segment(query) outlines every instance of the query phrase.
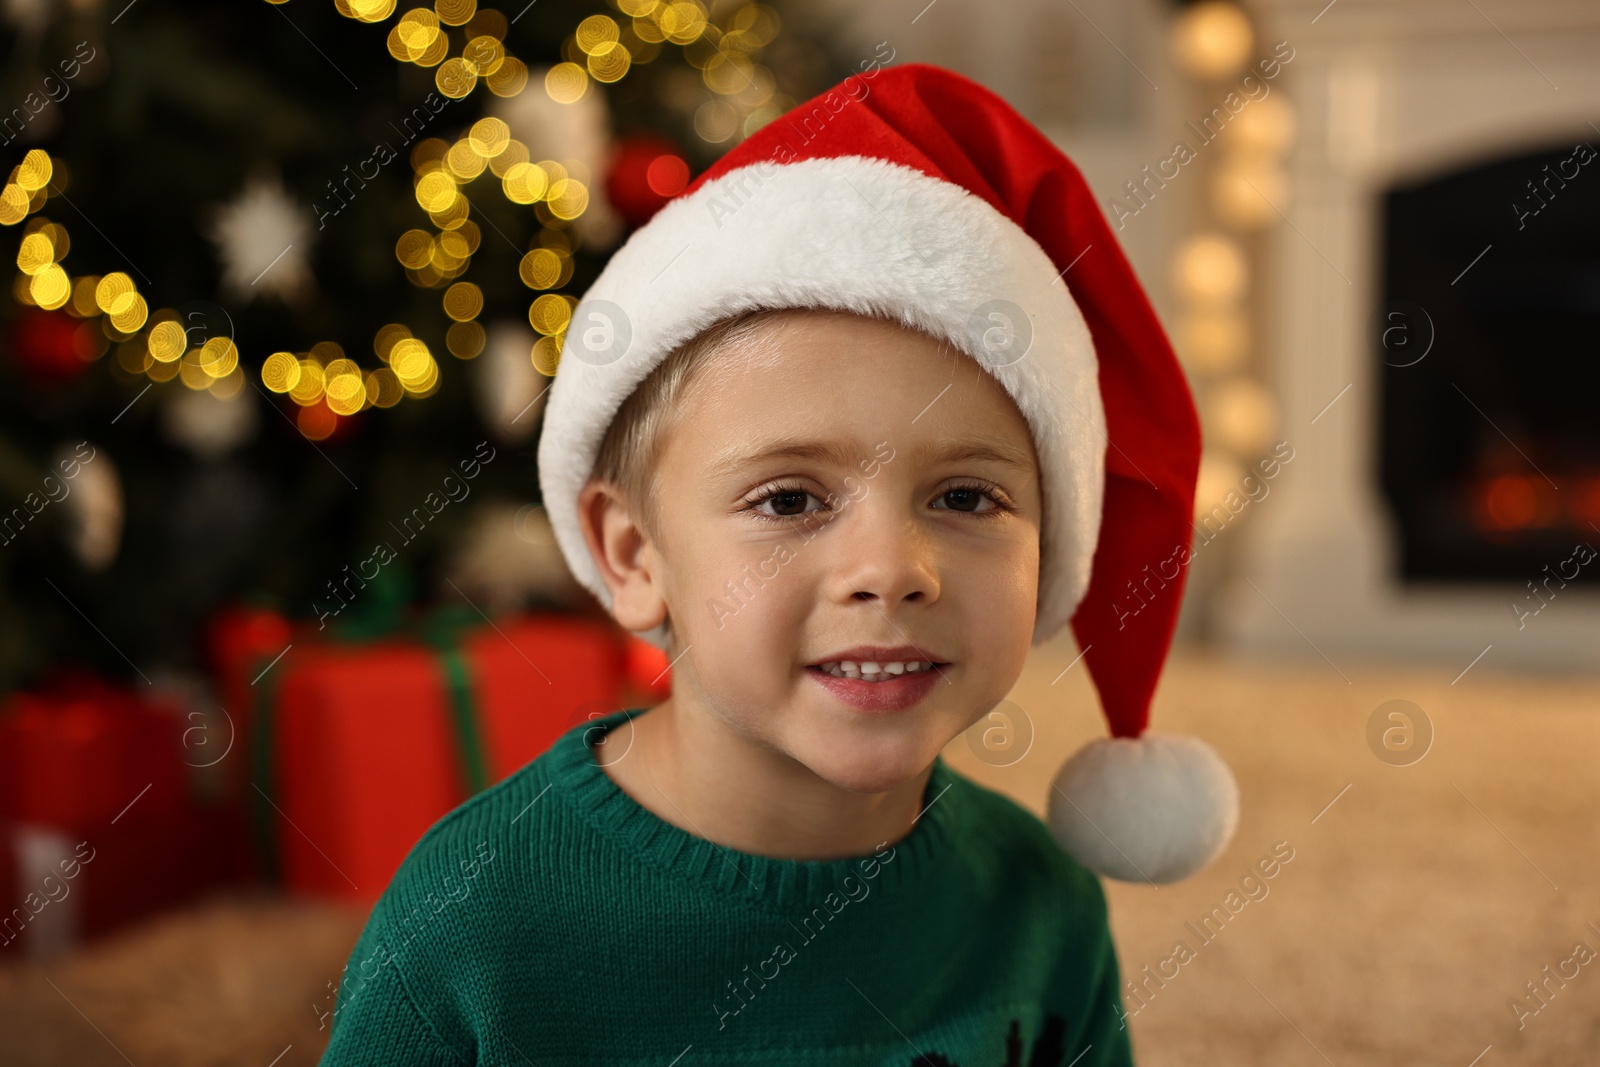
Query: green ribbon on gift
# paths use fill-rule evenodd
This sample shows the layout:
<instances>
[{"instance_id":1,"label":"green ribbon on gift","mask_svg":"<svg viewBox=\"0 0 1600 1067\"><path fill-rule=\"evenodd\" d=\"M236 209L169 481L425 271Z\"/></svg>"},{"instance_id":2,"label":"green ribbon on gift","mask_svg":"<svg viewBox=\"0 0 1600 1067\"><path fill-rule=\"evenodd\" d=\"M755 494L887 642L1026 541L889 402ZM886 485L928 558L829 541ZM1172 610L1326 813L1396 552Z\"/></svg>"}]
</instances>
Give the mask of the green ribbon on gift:
<instances>
[{"instance_id":1,"label":"green ribbon on gift","mask_svg":"<svg viewBox=\"0 0 1600 1067\"><path fill-rule=\"evenodd\" d=\"M359 644L408 636L433 649L438 658L449 701L463 779L470 797L488 786L488 768L471 670L459 646L459 635L483 623L482 613L467 605L437 608L413 622L407 611L411 599L409 574L393 563L360 591L354 601L326 630L329 641L338 644ZM275 715L278 680L286 673L268 657L262 655L251 668L257 680L251 731L251 771L257 794L252 806L254 835L268 881L278 882L281 874L274 827L276 782Z\"/></svg>"}]
</instances>

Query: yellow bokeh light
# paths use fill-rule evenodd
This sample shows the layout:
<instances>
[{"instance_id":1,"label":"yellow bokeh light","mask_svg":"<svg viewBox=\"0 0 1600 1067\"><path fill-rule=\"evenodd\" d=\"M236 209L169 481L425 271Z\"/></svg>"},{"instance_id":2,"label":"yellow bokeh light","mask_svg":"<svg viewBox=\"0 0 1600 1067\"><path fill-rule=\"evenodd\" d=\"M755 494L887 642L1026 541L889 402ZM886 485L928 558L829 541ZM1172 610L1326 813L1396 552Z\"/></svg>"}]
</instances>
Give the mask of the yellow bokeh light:
<instances>
[{"instance_id":1,"label":"yellow bokeh light","mask_svg":"<svg viewBox=\"0 0 1600 1067\"><path fill-rule=\"evenodd\" d=\"M1173 20L1170 39L1172 51L1185 72L1198 79L1211 80L1227 77L1242 69L1248 60L1254 36L1249 18L1238 5L1227 0L1204 0L1184 8Z\"/></svg>"},{"instance_id":2,"label":"yellow bokeh light","mask_svg":"<svg viewBox=\"0 0 1600 1067\"><path fill-rule=\"evenodd\" d=\"M693 0L680 0L651 13L665 38L675 44L684 45L692 43L704 33L707 25L706 11L703 5Z\"/></svg>"},{"instance_id":3,"label":"yellow bokeh light","mask_svg":"<svg viewBox=\"0 0 1600 1067\"><path fill-rule=\"evenodd\" d=\"M426 377L434 361L426 345L418 339L406 338L398 341L391 350L389 362L390 368L402 384L418 382Z\"/></svg>"},{"instance_id":4,"label":"yellow bokeh light","mask_svg":"<svg viewBox=\"0 0 1600 1067\"><path fill-rule=\"evenodd\" d=\"M112 313L115 309L115 304L118 299L134 292L135 287L130 277L124 272L114 272L103 277L97 284L95 294L96 304L103 312Z\"/></svg>"},{"instance_id":5,"label":"yellow bokeh light","mask_svg":"<svg viewBox=\"0 0 1600 1067\"><path fill-rule=\"evenodd\" d=\"M190 350L177 364L179 378L183 385L192 390L198 391L208 389L215 379L199 363L199 350Z\"/></svg>"},{"instance_id":6,"label":"yellow bokeh light","mask_svg":"<svg viewBox=\"0 0 1600 1067\"><path fill-rule=\"evenodd\" d=\"M396 5L395 0L348 0L351 11L355 18L366 23L376 23L385 20L394 12Z\"/></svg>"},{"instance_id":7,"label":"yellow bokeh light","mask_svg":"<svg viewBox=\"0 0 1600 1067\"><path fill-rule=\"evenodd\" d=\"M438 253L435 260L436 264L441 260L445 261L443 265L452 265L465 261L471 254L472 248L464 235L454 231L448 231L439 235L436 245Z\"/></svg>"},{"instance_id":8,"label":"yellow bokeh light","mask_svg":"<svg viewBox=\"0 0 1600 1067\"><path fill-rule=\"evenodd\" d=\"M559 365L561 342L551 336L540 336L532 347L531 356L534 367L540 373L546 376L554 376Z\"/></svg>"},{"instance_id":9,"label":"yellow bokeh light","mask_svg":"<svg viewBox=\"0 0 1600 1067\"><path fill-rule=\"evenodd\" d=\"M612 42L590 53L587 58L587 70L595 80L604 83L613 83L621 79L628 71L632 61L632 55L625 46L618 42Z\"/></svg>"},{"instance_id":10,"label":"yellow bokeh light","mask_svg":"<svg viewBox=\"0 0 1600 1067\"><path fill-rule=\"evenodd\" d=\"M545 171L534 163L522 162L515 165L508 171L503 180L503 185L506 197L513 202L521 204L531 204L543 198L549 188L549 178Z\"/></svg>"},{"instance_id":11,"label":"yellow bokeh light","mask_svg":"<svg viewBox=\"0 0 1600 1067\"><path fill-rule=\"evenodd\" d=\"M386 42L389 53L397 60L404 62L412 62L413 54L406 42L406 37L402 35L400 23L390 29Z\"/></svg>"},{"instance_id":12,"label":"yellow bokeh light","mask_svg":"<svg viewBox=\"0 0 1600 1067\"><path fill-rule=\"evenodd\" d=\"M443 212L455 204L457 197L457 188L454 180L447 172L440 170L422 175L418 180L416 188L416 199L420 206L430 213Z\"/></svg>"},{"instance_id":13,"label":"yellow bokeh light","mask_svg":"<svg viewBox=\"0 0 1600 1067\"><path fill-rule=\"evenodd\" d=\"M436 86L442 94L451 99L460 99L470 94L476 84L477 70L462 57L455 57L444 61L438 68L435 78Z\"/></svg>"},{"instance_id":14,"label":"yellow bokeh light","mask_svg":"<svg viewBox=\"0 0 1600 1067\"><path fill-rule=\"evenodd\" d=\"M352 360L338 359L328 364L325 370L325 380L324 391L329 408L339 415L352 415L360 411L366 404L366 389L361 370Z\"/></svg>"},{"instance_id":15,"label":"yellow bokeh light","mask_svg":"<svg viewBox=\"0 0 1600 1067\"><path fill-rule=\"evenodd\" d=\"M1288 175L1283 168L1264 155L1252 154L1226 161L1213 177L1211 191L1213 208L1224 223L1238 230L1258 229L1277 220L1280 212L1288 209L1290 199Z\"/></svg>"},{"instance_id":16,"label":"yellow bokeh light","mask_svg":"<svg viewBox=\"0 0 1600 1067\"><path fill-rule=\"evenodd\" d=\"M38 220L42 223L37 232L44 234L50 241L54 249L54 259L58 262L65 257L70 248L70 238L64 226L45 220Z\"/></svg>"},{"instance_id":17,"label":"yellow bokeh light","mask_svg":"<svg viewBox=\"0 0 1600 1067\"><path fill-rule=\"evenodd\" d=\"M202 345L195 357L195 361L204 373L214 379L224 377L232 372L238 365L238 352L233 342L227 338L211 338Z\"/></svg>"},{"instance_id":18,"label":"yellow bokeh light","mask_svg":"<svg viewBox=\"0 0 1600 1067\"><path fill-rule=\"evenodd\" d=\"M458 282L447 288L442 301L443 309L450 318L458 322L474 319L482 309L483 303L482 293L478 286L469 282Z\"/></svg>"},{"instance_id":19,"label":"yellow bokeh light","mask_svg":"<svg viewBox=\"0 0 1600 1067\"><path fill-rule=\"evenodd\" d=\"M574 219L581 215L587 207L589 194L584 184L576 179L564 179L553 183L547 195L551 212L559 219L569 220Z\"/></svg>"},{"instance_id":20,"label":"yellow bokeh light","mask_svg":"<svg viewBox=\"0 0 1600 1067\"><path fill-rule=\"evenodd\" d=\"M411 229L402 234L396 245L396 255L402 265L416 270L427 263L431 254L432 239L426 232L419 229Z\"/></svg>"},{"instance_id":21,"label":"yellow bokeh light","mask_svg":"<svg viewBox=\"0 0 1600 1067\"><path fill-rule=\"evenodd\" d=\"M129 293L118 298L113 309L109 312L108 317L112 325L123 334L133 334L143 327L148 317L148 307L142 296L136 293Z\"/></svg>"},{"instance_id":22,"label":"yellow bokeh light","mask_svg":"<svg viewBox=\"0 0 1600 1067\"><path fill-rule=\"evenodd\" d=\"M448 39L445 34L441 33L433 39L431 44L411 61L421 67L433 67L439 65L446 57L448 53Z\"/></svg>"},{"instance_id":23,"label":"yellow bokeh light","mask_svg":"<svg viewBox=\"0 0 1600 1067\"><path fill-rule=\"evenodd\" d=\"M429 164L440 165L450 145L443 138L431 137L418 142L413 148L409 156L411 164L418 174L426 172Z\"/></svg>"},{"instance_id":24,"label":"yellow bokeh light","mask_svg":"<svg viewBox=\"0 0 1600 1067\"><path fill-rule=\"evenodd\" d=\"M467 141L473 152L487 159L499 155L508 145L510 138L509 126L499 118L488 117L479 120L471 127Z\"/></svg>"},{"instance_id":25,"label":"yellow bokeh light","mask_svg":"<svg viewBox=\"0 0 1600 1067\"><path fill-rule=\"evenodd\" d=\"M1249 282L1248 264L1244 251L1237 242L1221 234L1209 233L1191 237L1180 248L1174 260L1175 281L1182 295L1196 305L1213 307L1229 305L1242 299Z\"/></svg>"},{"instance_id":26,"label":"yellow bokeh light","mask_svg":"<svg viewBox=\"0 0 1600 1067\"><path fill-rule=\"evenodd\" d=\"M446 346L450 353L460 359L472 359L482 352L486 339L486 334L481 324L475 321L455 322L447 331Z\"/></svg>"},{"instance_id":27,"label":"yellow bokeh light","mask_svg":"<svg viewBox=\"0 0 1600 1067\"><path fill-rule=\"evenodd\" d=\"M524 284L533 289L541 290L555 288L563 284L564 260L557 252L546 248L538 248L526 254L519 265L519 274Z\"/></svg>"},{"instance_id":28,"label":"yellow bokeh light","mask_svg":"<svg viewBox=\"0 0 1600 1067\"><path fill-rule=\"evenodd\" d=\"M1257 455L1270 446L1278 426L1278 412L1275 398L1263 385L1248 376L1240 375L1218 384L1212 389L1204 410L1208 441L1215 440L1239 458Z\"/></svg>"},{"instance_id":29,"label":"yellow bokeh light","mask_svg":"<svg viewBox=\"0 0 1600 1067\"><path fill-rule=\"evenodd\" d=\"M719 143L732 137L739 128L739 117L737 112L721 99L713 99L705 102L696 109L693 122L696 133L708 143Z\"/></svg>"},{"instance_id":30,"label":"yellow bokeh light","mask_svg":"<svg viewBox=\"0 0 1600 1067\"><path fill-rule=\"evenodd\" d=\"M55 261L55 249L49 234L45 232L34 232L25 236L21 242L17 256L17 265L24 274L35 275Z\"/></svg>"},{"instance_id":31,"label":"yellow bokeh light","mask_svg":"<svg viewBox=\"0 0 1600 1067\"><path fill-rule=\"evenodd\" d=\"M452 146L446 157L446 162L450 171L458 180L469 181L481 174L487 166L487 158L475 151L471 143L465 139Z\"/></svg>"},{"instance_id":32,"label":"yellow bokeh light","mask_svg":"<svg viewBox=\"0 0 1600 1067\"><path fill-rule=\"evenodd\" d=\"M380 328L377 332L374 339L374 351L379 359L387 362L394 345L400 340L411 337L411 333L406 326L396 323L390 323Z\"/></svg>"},{"instance_id":33,"label":"yellow bokeh light","mask_svg":"<svg viewBox=\"0 0 1600 1067\"><path fill-rule=\"evenodd\" d=\"M299 361L300 372L298 378L288 391L290 398L297 404L304 407L318 403L323 395L324 377L322 365L313 359L306 358Z\"/></svg>"},{"instance_id":34,"label":"yellow bokeh light","mask_svg":"<svg viewBox=\"0 0 1600 1067\"><path fill-rule=\"evenodd\" d=\"M214 379L209 388L213 396L226 401L232 401L242 393L245 385L245 377L241 369L237 367L231 372L222 378Z\"/></svg>"},{"instance_id":35,"label":"yellow bokeh light","mask_svg":"<svg viewBox=\"0 0 1600 1067\"><path fill-rule=\"evenodd\" d=\"M498 40L503 40L508 32L508 23L503 13L493 9L480 9L465 28L468 37L489 36Z\"/></svg>"},{"instance_id":36,"label":"yellow bokeh light","mask_svg":"<svg viewBox=\"0 0 1600 1067\"><path fill-rule=\"evenodd\" d=\"M1255 152L1270 154L1285 152L1295 137L1296 119L1294 108L1279 93L1253 100L1250 106L1236 116L1228 128L1232 148L1245 153Z\"/></svg>"},{"instance_id":37,"label":"yellow bokeh light","mask_svg":"<svg viewBox=\"0 0 1600 1067\"><path fill-rule=\"evenodd\" d=\"M632 27L634 34L648 46L655 46L664 42L666 38L660 26L653 18L641 16L635 17Z\"/></svg>"},{"instance_id":38,"label":"yellow bokeh light","mask_svg":"<svg viewBox=\"0 0 1600 1067\"><path fill-rule=\"evenodd\" d=\"M165 320L152 325L148 338L148 347L153 358L159 362L170 363L181 357L187 346L187 339L180 323L173 320Z\"/></svg>"},{"instance_id":39,"label":"yellow bokeh light","mask_svg":"<svg viewBox=\"0 0 1600 1067\"><path fill-rule=\"evenodd\" d=\"M469 212L469 205L465 197L458 196L450 206L442 211L430 211L429 216L431 221L442 230L452 230L464 224Z\"/></svg>"},{"instance_id":40,"label":"yellow bokeh light","mask_svg":"<svg viewBox=\"0 0 1600 1067\"><path fill-rule=\"evenodd\" d=\"M491 93L501 97L513 97L521 93L527 83L528 73L526 65L514 57L506 57L496 70L486 78Z\"/></svg>"},{"instance_id":41,"label":"yellow bokeh light","mask_svg":"<svg viewBox=\"0 0 1600 1067\"><path fill-rule=\"evenodd\" d=\"M575 39L578 46L584 53L590 54L617 42L620 36L620 30L616 22L606 15L593 15L581 20L575 32Z\"/></svg>"},{"instance_id":42,"label":"yellow bokeh light","mask_svg":"<svg viewBox=\"0 0 1600 1067\"><path fill-rule=\"evenodd\" d=\"M1181 316L1176 323L1174 339L1180 356L1188 366L1209 374L1219 374L1239 370L1245 365L1250 349L1250 332L1248 318L1241 309L1194 310Z\"/></svg>"},{"instance_id":43,"label":"yellow bokeh light","mask_svg":"<svg viewBox=\"0 0 1600 1067\"><path fill-rule=\"evenodd\" d=\"M9 182L0 192L0 224L13 225L25 218L29 212L31 203L28 193L14 182Z\"/></svg>"},{"instance_id":44,"label":"yellow bokeh light","mask_svg":"<svg viewBox=\"0 0 1600 1067\"><path fill-rule=\"evenodd\" d=\"M262 382L268 389L278 393L287 393L294 389L301 377L301 363L291 352L279 351L269 356L263 365L261 372Z\"/></svg>"},{"instance_id":45,"label":"yellow bokeh light","mask_svg":"<svg viewBox=\"0 0 1600 1067\"><path fill-rule=\"evenodd\" d=\"M491 159L489 165L492 172L497 176L503 179L518 163L528 162L531 156L525 144L515 139L511 139L501 151Z\"/></svg>"},{"instance_id":46,"label":"yellow bokeh light","mask_svg":"<svg viewBox=\"0 0 1600 1067\"><path fill-rule=\"evenodd\" d=\"M551 99L559 103L573 103L583 98L588 89L589 78L585 69L572 62L564 62L555 65L548 70L545 77L546 90Z\"/></svg>"},{"instance_id":47,"label":"yellow bokeh light","mask_svg":"<svg viewBox=\"0 0 1600 1067\"><path fill-rule=\"evenodd\" d=\"M71 283L64 270L58 265L51 263L32 275L28 290L31 299L41 308L52 310L62 307L71 296Z\"/></svg>"},{"instance_id":48,"label":"yellow bokeh light","mask_svg":"<svg viewBox=\"0 0 1600 1067\"><path fill-rule=\"evenodd\" d=\"M394 372L386 367L374 370L367 375L365 385L368 403L376 407L385 408L391 407L398 403L404 394L404 390Z\"/></svg>"},{"instance_id":49,"label":"yellow bokeh light","mask_svg":"<svg viewBox=\"0 0 1600 1067\"><path fill-rule=\"evenodd\" d=\"M566 298L560 295L547 293L537 298L530 307L529 318L531 324L537 332L546 336L564 332L571 319L572 306Z\"/></svg>"},{"instance_id":50,"label":"yellow bokeh light","mask_svg":"<svg viewBox=\"0 0 1600 1067\"><path fill-rule=\"evenodd\" d=\"M93 275L81 277L74 283L71 301L72 305L71 312L81 317L88 318L100 313L95 298L95 293L100 277Z\"/></svg>"},{"instance_id":51,"label":"yellow bokeh light","mask_svg":"<svg viewBox=\"0 0 1600 1067\"><path fill-rule=\"evenodd\" d=\"M31 149L25 156L22 162L16 169L13 175L13 180L24 191L33 192L44 188L49 185L53 171L53 164L48 154L40 149Z\"/></svg>"},{"instance_id":52,"label":"yellow bokeh light","mask_svg":"<svg viewBox=\"0 0 1600 1067\"><path fill-rule=\"evenodd\" d=\"M475 71L478 76L488 78L496 75L506 61L504 47L500 41L488 35L483 35L474 38L468 42L463 51L463 58Z\"/></svg>"},{"instance_id":53,"label":"yellow bokeh light","mask_svg":"<svg viewBox=\"0 0 1600 1067\"><path fill-rule=\"evenodd\" d=\"M461 26L471 20L476 11L476 0L435 0L435 10L440 21L450 26Z\"/></svg>"},{"instance_id":54,"label":"yellow bokeh light","mask_svg":"<svg viewBox=\"0 0 1600 1067\"><path fill-rule=\"evenodd\" d=\"M441 379L438 365L430 357L427 367L427 373L421 378L414 381L408 381L402 380L401 384L408 394L419 399L425 398L437 391Z\"/></svg>"},{"instance_id":55,"label":"yellow bokeh light","mask_svg":"<svg viewBox=\"0 0 1600 1067\"><path fill-rule=\"evenodd\" d=\"M441 34L440 20L434 12L424 8L414 8L401 17L396 27L402 40L409 49L420 52L430 46Z\"/></svg>"}]
</instances>

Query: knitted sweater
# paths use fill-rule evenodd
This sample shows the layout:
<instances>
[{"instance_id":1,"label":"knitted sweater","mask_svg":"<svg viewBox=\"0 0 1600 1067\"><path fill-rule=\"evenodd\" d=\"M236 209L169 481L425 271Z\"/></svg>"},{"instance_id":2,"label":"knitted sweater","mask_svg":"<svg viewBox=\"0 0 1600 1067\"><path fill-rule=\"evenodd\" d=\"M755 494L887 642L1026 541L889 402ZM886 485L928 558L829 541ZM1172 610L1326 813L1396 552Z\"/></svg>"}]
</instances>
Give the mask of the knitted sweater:
<instances>
[{"instance_id":1,"label":"knitted sweater","mask_svg":"<svg viewBox=\"0 0 1600 1067\"><path fill-rule=\"evenodd\" d=\"M905 837L869 856L821 862L777 859L724 848L662 820L622 791L599 766L589 744L634 709L570 729L543 755L441 818L414 846L369 917L341 980L324 1067L491 1064L520 1065L872 1065L878 1067L1123 1067L1132 1063L1102 885L1062 851L1036 816L935 761L924 798L925 810Z\"/></svg>"}]
</instances>

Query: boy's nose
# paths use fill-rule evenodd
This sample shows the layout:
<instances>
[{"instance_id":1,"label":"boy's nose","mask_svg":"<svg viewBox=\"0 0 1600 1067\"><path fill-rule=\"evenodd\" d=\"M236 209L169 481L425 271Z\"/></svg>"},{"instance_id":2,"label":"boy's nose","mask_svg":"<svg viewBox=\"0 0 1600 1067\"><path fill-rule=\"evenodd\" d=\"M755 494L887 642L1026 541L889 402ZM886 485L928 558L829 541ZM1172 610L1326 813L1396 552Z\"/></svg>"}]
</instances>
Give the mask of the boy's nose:
<instances>
[{"instance_id":1,"label":"boy's nose","mask_svg":"<svg viewBox=\"0 0 1600 1067\"><path fill-rule=\"evenodd\" d=\"M902 602L931 603L939 598L940 584L936 545L911 517L891 510L886 506L873 507L870 498L847 505L857 513L832 550L836 553L830 580L836 600L855 599L875 602L887 609Z\"/></svg>"}]
</instances>

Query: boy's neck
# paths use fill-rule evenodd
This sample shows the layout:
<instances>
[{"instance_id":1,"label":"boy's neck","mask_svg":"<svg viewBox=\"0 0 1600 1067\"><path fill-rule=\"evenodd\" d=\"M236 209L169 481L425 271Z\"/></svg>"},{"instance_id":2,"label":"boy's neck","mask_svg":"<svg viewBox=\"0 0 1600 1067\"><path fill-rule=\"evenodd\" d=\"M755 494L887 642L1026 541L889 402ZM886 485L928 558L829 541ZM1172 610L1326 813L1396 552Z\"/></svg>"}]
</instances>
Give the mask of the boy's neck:
<instances>
[{"instance_id":1,"label":"boy's neck","mask_svg":"<svg viewBox=\"0 0 1600 1067\"><path fill-rule=\"evenodd\" d=\"M596 759L613 782L640 805L668 823L729 849L780 859L829 860L868 855L907 836L919 814L931 767L884 794L856 794L827 782L794 759L750 743L706 714L681 711L669 700L614 727L596 744Z\"/></svg>"}]
</instances>

